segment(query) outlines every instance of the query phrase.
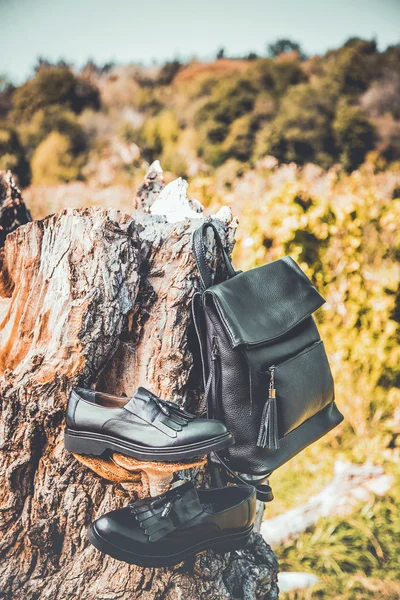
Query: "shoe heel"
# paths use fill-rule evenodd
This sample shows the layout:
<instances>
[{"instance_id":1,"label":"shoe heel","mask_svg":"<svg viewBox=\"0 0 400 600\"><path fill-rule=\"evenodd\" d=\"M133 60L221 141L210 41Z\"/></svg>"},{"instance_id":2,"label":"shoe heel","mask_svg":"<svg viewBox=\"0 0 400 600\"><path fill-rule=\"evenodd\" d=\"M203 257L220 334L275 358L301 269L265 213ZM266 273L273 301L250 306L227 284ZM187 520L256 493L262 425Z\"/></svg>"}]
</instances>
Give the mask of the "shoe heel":
<instances>
[{"instance_id":1,"label":"shoe heel","mask_svg":"<svg viewBox=\"0 0 400 600\"><path fill-rule=\"evenodd\" d=\"M86 437L82 437L71 434L67 429L64 433L64 443L65 449L73 453L82 455L95 456L100 456L107 452L107 449L102 441L94 440Z\"/></svg>"}]
</instances>

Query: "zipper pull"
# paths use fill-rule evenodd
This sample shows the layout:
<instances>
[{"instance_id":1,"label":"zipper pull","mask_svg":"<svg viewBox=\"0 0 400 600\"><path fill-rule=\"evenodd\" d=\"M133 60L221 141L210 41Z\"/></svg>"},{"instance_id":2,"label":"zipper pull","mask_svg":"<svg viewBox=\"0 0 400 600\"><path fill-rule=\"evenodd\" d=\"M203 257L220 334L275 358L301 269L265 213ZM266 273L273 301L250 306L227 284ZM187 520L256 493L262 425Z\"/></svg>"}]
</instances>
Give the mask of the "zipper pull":
<instances>
[{"instance_id":1,"label":"zipper pull","mask_svg":"<svg viewBox=\"0 0 400 600\"><path fill-rule=\"evenodd\" d=\"M211 358L214 362L218 356L218 345L216 339L217 338L213 338L213 344L211 354Z\"/></svg>"},{"instance_id":2,"label":"zipper pull","mask_svg":"<svg viewBox=\"0 0 400 600\"><path fill-rule=\"evenodd\" d=\"M269 369L270 373L269 392L269 398L276 398L276 392L274 376L275 369L275 365L272 365Z\"/></svg>"}]
</instances>

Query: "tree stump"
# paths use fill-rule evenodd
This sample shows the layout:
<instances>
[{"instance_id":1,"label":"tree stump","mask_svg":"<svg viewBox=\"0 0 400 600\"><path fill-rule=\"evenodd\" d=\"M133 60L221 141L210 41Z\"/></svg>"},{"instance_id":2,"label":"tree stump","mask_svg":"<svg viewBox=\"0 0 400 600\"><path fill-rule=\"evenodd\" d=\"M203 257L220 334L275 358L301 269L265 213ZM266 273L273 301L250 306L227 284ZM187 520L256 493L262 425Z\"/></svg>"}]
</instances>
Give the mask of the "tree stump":
<instances>
[{"instance_id":1,"label":"tree stump","mask_svg":"<svg viewBox=\"0 0 400 600\"><path fill-rule=\"evenodd\" d=\"M0 516L0 598L8 600L88 600L179 599L191 600L274 599L278 596L276 580L277 564L273 553L258 533L254 533L246 549L222 555L207 552L172 569L144 569L116 561L90 546L84 533L95 518L149 492L137 467L116 455L113 461L79 462L63 448L64 415L67 396L72 385L92 386L118 394L132 394L139 384L194 411L201 398L200 372L192 358L196 350L191 331L190 299L199 280L191 250L191 233L202 221L199 204L186 200L186 183L181 179L165 187L158 164L155 175L150 168L133 216L109 208L66 209L41 221L29 222L8 234L4 247L0 275ZM216 221L227 246L231 251L236 224L226 208ZM193 477L201 467L187 464Z\"/></svg>"}]
</instances>

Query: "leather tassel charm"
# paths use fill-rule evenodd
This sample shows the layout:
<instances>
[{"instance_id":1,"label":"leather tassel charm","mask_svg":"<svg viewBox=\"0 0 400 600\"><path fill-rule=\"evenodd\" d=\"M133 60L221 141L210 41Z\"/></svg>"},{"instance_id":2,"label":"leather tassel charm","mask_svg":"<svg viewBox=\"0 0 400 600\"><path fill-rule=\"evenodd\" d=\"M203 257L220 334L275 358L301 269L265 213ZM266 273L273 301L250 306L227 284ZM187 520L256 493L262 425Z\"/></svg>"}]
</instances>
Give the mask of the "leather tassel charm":
<instances>
[{"instance_id":1,"label":"leather tassel charm","mask_svg":"<svg viewBox=\"0 0 400 600\"><path fill-rule=\"evenodd\" d=\"M275 368L273 365L270 369L270 378L268 399L267 400L264 407L259 434L257 441L257 446L263 448L273 450L279 449L278 426L276 392L274 381L274 372Z\"/></svg>"}]
</instances>

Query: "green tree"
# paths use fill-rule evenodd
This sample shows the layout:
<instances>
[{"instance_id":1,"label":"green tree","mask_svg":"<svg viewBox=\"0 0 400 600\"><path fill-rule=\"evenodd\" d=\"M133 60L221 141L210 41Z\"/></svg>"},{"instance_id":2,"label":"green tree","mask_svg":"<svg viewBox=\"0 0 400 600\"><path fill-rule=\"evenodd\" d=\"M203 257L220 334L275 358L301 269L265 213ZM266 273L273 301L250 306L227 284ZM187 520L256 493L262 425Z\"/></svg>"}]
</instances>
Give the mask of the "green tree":
<instances>
[{"instance_id":1,"label":"green tree","mask_svg":"<svg viewBox=\"0 0 400 600\"><path fill-rule=\"evenodd\" d=\"M214 87L210 98L200 109L196 114L195 121L200 130L199 146L198 150L200 155L213 166L220 166L228 157L235 157L232 153L232 144L228 141L226 146L223 145L231 130L231 125L241 117L249 115L253 110L257 94L256 88L250 80L242 77L234 77L222 81ZM243 124L236 127L243 129ZM237 134L233 133L233 137Z\"/></svg>"},{"instance_id":2,"label":"green tree","mask_svg":"<svg viewBox=\"0 0 400 600\"><path fill-rule=\"evenodd\" d=\"M69 67L51 67L40 67L34 77L15 90L12 100L12 117L19 122L29 120L39 110L52 105L62 105L76 113L80 113L86 108L91 108L98 110L100 106L100 98L98 88L84 78L74 74Z\"/></svg>"},{"instance_id":3,"label":"green tree","mask_svg":"<svg viewBox=\"0 0 400 600\"><path fill-rule=\"evenodd\" d=\"M205 103L196 115L196 120L198 125L211 119L215 121L229 125L236 119L245 114L248 114L253 108L257 92L253 84L249 79L238 77L234 77L221 81L218 85L214 87L209 101Z\"/></svg>"},{"instance_id":4,"label":"green tree","mask_svg":"<svg viewBox=\"0 0 400 600\"><path fill-rule=\"evenodd\" d=\"M303 59L307 58L306 57L298 43L286 38L276 40L274 43L268 45L267 49L268 51L268 55L272 57L276 57L283 53L288 53L295 52Z\"/></svg>"},{"instance_id":5,"label":"green tree","mask_svg":"<svg viewBox=\"0 0 400 600\"><path fill-rule=\"evenodd\" d=\"M354 106L344 103L340 103L333 124L333 128L336 140L340 153L340 162L346 171L351 171L357 168L363 162L368 151L373 149L375 141L375 129L364 113L358 106Z\"/></svg>"},{"instance_id":6,"label":"green tree","mask_svg":"<svg viewBox=\"0 0 400 600\"><path fill-rule=\"evenodd\" d=\"M331 69L329 70L328 75L338 86L338 93L342 95L357 96L368 88L372 80L376 78L377 72L377 63L376 46L375 42L369 42L356 38L352 38L341 48L334 53L334 58Z\"/></svg>"},{"instance_id":7,"label":"green tree","mask_svg":"<svg viewBox=\"0 0 400 600\"><path fill-rule=\"evenodd\" d=\"M388 47L385 52L381 54L378 58L379 63L381 69L391 70L400 74L400 42L399 44Z\"/></svg>"},{"instance_id":8,"label":"green tree","mask_svg":"<svg viewBox=\"0 0 400 600\"><path fill-rule=\"evenodd\" d=\"M248 72L248 77L257 90L267 91L276 98L281 97L287 90L291 86L307 81L307 76L299 63L291 60L278 63L270 58L266 58L257 60Z\"/></svg>"},{"instance_id":9,"label":"green tree","mask_svg":"<svg viewBox=\"0 0 400 600\"><path fill-rule=\"evenodd\" d=\"M172 60L174 61L166 62L161 68L158 77L157 81L159 85L170 85L175 77L182 68L181 62L177 60Z\"/></svg>"},{"instance_id":10,"label":"green tree","mask_svg":"<svg viewBox=\"0 0 400 600\"><path fill-rule=\"evenodd\" d=\"M336 155L336 146L332 128L332 122L336 98L328 87L308 84L301 84L291 88L281 102L276 118L260 130L257 139L256 156L258 157L268 154L275 156L279 161L286 162L294 161L300 164L307 162L314 162L324 167L330 166L333 162Z\"/></svg>"},{"instance_id":11,"label":"green tree","mask_svg":"<svg viewBox=\"0 0 400 600\"><path fill-rule=\"evenodd\" d=\"M11 108L11 100L14 89L15 89L13 85L4 78L0 76L0 118L5 118L7 114Z\"/></svg>"},{"instance_id":12,"label":"green tree","mask_svg":"<svg viewBox=\"0 0 400 600\"><path fill-rule=\"evenodd\" d=\"M377 47L376 40L365 40L359 37L351 37L343 44L343 48L355 48L361 53L365 55L375 55L377 52Z\"/></svg>"},{"instance_id":13,"label":"green tree","mask_svg":"<svg viewBox=\"0 0 400 600\"><path fill-rule=\"evenodd\" d=\"M308 79L306 74L300 64L295 61L286 61L277 63L276 67L275 90L277 96L282 96L291 87L301 83L307 82Z\"/></svg>"}]
</instances>

